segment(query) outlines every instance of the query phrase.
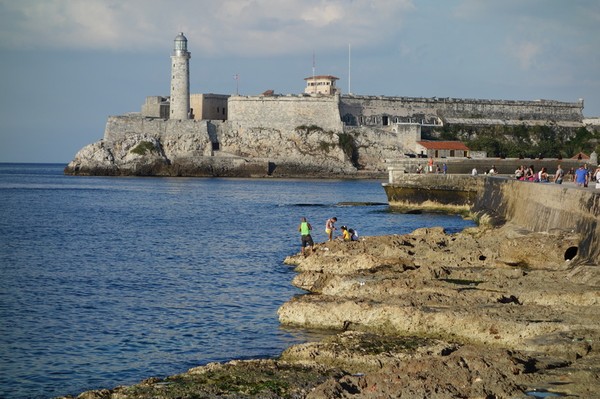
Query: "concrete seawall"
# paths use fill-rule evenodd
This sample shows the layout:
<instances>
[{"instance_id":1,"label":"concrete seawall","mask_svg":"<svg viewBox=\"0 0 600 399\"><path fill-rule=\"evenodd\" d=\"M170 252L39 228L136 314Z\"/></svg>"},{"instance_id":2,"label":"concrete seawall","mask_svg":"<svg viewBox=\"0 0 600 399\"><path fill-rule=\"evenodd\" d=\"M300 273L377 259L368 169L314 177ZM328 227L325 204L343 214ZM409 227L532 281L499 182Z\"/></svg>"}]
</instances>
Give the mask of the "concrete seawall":
<instances>
[{"instance_id":1,"label":"concrete seawall","mask_svg":"<svg viewBox=\"0 0 600 399\"><path fill-rule=\"evenodd\" d=\"M383 185L387 195L390 206L410 211L415 209L428 210L433 209L452 212L468 211L475 202L478 195L483 189L483 177L453 174L416 174L394 173L390 172L390 183Z\"/></svg>"},{"instance_id":2,"label":"concrete seawall","mask_svg":"<svg viewBox=\"0 0 600 399\"><path fill-rule=\"evenodd\" d=\"M472 210L501 217L508 223L512 223L532 231L541 232L548 232L556 229L576 232L580 235L581 241L577 249L578 263L600 264L600 191L593 188L579 188L573 185L558 185L550 183L531 183L496 177L485 177L482 192L478 195Z\"/></svg>"},{"instance_id":3,"label":"concrete seawall","mask_svg":"<svg viewBox=\"0 0 600 399\"><path fill-rule=\"evenodd\" d=\"M578 233L581 238L578 247L571 250L576 254L575 262L585 264L600 264L600 191L593 188L579 188L572 184L534 183L518 181L504 177L487 176L449 175L395 174L393 182L384 185L390 206L414 209L432 209L439 208L448 210L469 208L475 214L488 215L500 223L510 223L534 232L549 232L553 230L561 230Z\"/></svg>"}]
</instances>

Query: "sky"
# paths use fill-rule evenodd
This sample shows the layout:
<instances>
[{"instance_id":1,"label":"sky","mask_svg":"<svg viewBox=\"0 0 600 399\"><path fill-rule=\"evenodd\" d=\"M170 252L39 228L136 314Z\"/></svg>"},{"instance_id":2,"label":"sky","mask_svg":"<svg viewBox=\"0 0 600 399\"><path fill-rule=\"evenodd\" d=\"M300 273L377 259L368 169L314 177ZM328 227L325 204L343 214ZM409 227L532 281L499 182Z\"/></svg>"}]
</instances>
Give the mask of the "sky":
<instances>
[{"instance_id":1,"label":"sky","mask_svg":"<svg viewBox=\"0 0 600 399\"><path fill-rule=\"evenodd\" d=\"M0 162L68 163L82 147L102 139L108 116L139 112L147 96L170 95L170 59L174 39L180 31L187 36L190 55L190 93L258 95L270 89L282 95L303 93L306 76L335 75L343 94L512 100L546 99L573 102L584 99L584 117L600 117L600 0L159 0L0 0Z\"/></svg>"}]
</instances>

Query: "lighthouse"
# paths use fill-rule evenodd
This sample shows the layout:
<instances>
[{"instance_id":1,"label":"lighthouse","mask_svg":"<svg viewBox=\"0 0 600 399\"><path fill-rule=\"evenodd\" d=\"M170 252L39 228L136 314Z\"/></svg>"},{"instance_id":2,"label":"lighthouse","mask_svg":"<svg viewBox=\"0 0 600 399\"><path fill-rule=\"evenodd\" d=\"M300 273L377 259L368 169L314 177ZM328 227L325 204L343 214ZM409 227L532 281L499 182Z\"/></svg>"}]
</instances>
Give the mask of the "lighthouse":
<instances>
[{"instance_id":1,"label":"lighthouse","mask_svg":"<svg viewBox=\"0 0 600 399\"><path fill-rule=\"evenodd\" d=\"M170 104L170 119L190 119L190 113L189 65L190 54L187 50L187 39L181 31L176 37L174 41L174 49L171 57L172 63L171 85Z\"/></svg>"}]
</instances>

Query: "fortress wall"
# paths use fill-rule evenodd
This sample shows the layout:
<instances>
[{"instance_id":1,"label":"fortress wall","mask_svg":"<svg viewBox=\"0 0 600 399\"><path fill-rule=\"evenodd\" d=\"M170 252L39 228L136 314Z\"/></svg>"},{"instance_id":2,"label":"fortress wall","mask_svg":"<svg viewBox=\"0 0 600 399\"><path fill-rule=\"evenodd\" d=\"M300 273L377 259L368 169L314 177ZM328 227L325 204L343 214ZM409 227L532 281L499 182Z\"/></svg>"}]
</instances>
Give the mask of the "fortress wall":
<instances>
[{"instance_id":1,"label":"fortress wall","mask_svg":"<svg viewBox=\"0 0 600 399\"><path fill-rule=\"evenodd\" d=\"M110 142L123 139L128 135L137 134L146 134L157 138L170 135L187 135L192 134L202 136L208 136L208 130L207 121L197 120L170 120L147 118L137 115L127 115L123 116L110 116L107 122L104 135L104 140Z\"/></svg>"},{"instance_id":2,"label":"fortress wall","mask_svg":"<svg viewBox=\"0 0 600 399\"><path fill-rule=\"evenodd\" d=\"M423 114L429 117L436 117L437 103L430 99L425 99L401 97L382 97L368 96L352 97L342 96L340 104L340 113L343 117L348 114L357 116L361 116L368 119L382 114L408 118L414 115ZM368 120L364 123L370 123Z\"/></svg>"},{"instance_id":3,"label":"fortress wall","mask_svg":"<svg viewBox=\"0 0 600 399\"><path fill-rule=\"evenodd\" d=\"M387 97L376 96L341 96L340 113L343 117L348 114L358 117L372 118L381 115L387 115L408 118L414 116L422 115L427 118L439 116L458 118L519 119L527 120L578 121L583 121L583 102L562 102L550 100L525 101L440 98Z\"/></svg>"},{"instance_id":4,"label":"fortress wall","mask_svg":"<svg viewBox=\"0 0 600 399\"><path fill-rule=\"evenodd\" d=\"M454 100L440 104L440 111L447 117L467 117L509 119L522 119L564 121L583 121L583 102L571 103L546 100L532 101L483 100Z\"/></svg>"},{"instance_id":5,"label":"fortress wall","mask_svg":"<svg viewBox=\"0 0 600 399\"><path fill-rule=\"evenodd\" d=\"M339 96L231 96L228 101L228 120L237 125L249 128L254 127L268 127L286 130L294 129L298 126L305 125L315 125L330 131L341 132L343 127L339 113Z\"/></svg>"}]
</instances>

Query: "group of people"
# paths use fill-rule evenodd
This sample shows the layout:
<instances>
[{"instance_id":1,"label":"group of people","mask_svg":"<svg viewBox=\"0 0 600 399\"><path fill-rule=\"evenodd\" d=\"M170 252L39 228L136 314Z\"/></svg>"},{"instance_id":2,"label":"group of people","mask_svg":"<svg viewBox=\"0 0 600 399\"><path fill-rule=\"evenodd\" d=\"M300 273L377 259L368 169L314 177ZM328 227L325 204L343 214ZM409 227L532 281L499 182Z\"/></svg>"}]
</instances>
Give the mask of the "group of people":
<instances>
[{"instance_id":1,"label":"group of people","mask_svg":"<svg viewBox=\"0 0 600 399\"><path fill-rule=\"evenodd\" d=\"M556 172L552 178L552 181L557 184L562 184L566 176L570 177L571 181L576 183L577 186L583 187L587 187L590 182L600 183L600 165L594 172L586 165L582 164L575 171L572 167L566 175L560 164L557 167ZM546 167L542 167L540 171L536 172L533 164L528 167L521 165L515 172L515 178L522 181L543 182L550 182L550 175L549 175Z\"/></svg>"},{"instance_id":2,"label":"group of people","mask_svg":"<svg viewBox=\"0 0 600 399\"><path fill-rule=\"evenodd\" d=\"M515 178L522 181L541 182L546 183L550 182L550 177L547 171L547 167L542 167L540 171L536 172L533 164L528 167L521 165L515 172ZM564 176L564 172L559 164L553 180L556 184L562 184Z\"/></svg>"},{"instance_id":3,"label":"group of people","mask_svg":"<svg viewBox=\"0 0 600 399\"><path fill-rule=\"evenodd\" d=\"M485 171L484 174L494 175L499 174L495 165L491 165L493 166L488 170L490 171ZM479 173L476 167L474 167L471 172L471 175L474 176L478 176Z\"/></svg>"},{"instance_id":4,"label":"group of people","mask_svg":"<svg viewBox=\"0 0 600 399\"><path fill-rule=\"evenodd\" d=\"M584 187L588 187L588 184L595 183L597 189L600 185L600 165L593 171L589 168L587 164L581 164L579 168L574 171L570 170L569 173L573 175L573 180L577 186Z\"/></svg>"},{"instance_id":5,"label":"group of people","mask_svg":"<svg viewBox=\"0 0 600 399\"><path fill-rule=\"evenodd\" d=\"M448 168L446 163L443 163L441 167L438 163L434 164L433 159L434 158L430 158L427 165L427 173L432 173L441 174L439 173L447 174ZM422 165L418 163L416 170L416 174L420 174L424 173L424 169Z\"/></svg>"},{"instance_id":6,"label":"group of people","mask_svg":"<svg viewBox=\"0 0 600 399\"><path fill-rule=\"evenodd\" d=\"M301 224L297 227L301 235L301 250L303 255L307 255L307 250L312 250L314 243L312 236L312 227L305 217L301 217ZM344 241L358 241L358 233L355 229L349 228L346 226L341 226L340 229L342 234L339 238ZM335 224L337 221L337 217L330 217L325 224L325 231L329 241L334 241L334 231L337 230Z\"/></svg>"}]
</instances>

